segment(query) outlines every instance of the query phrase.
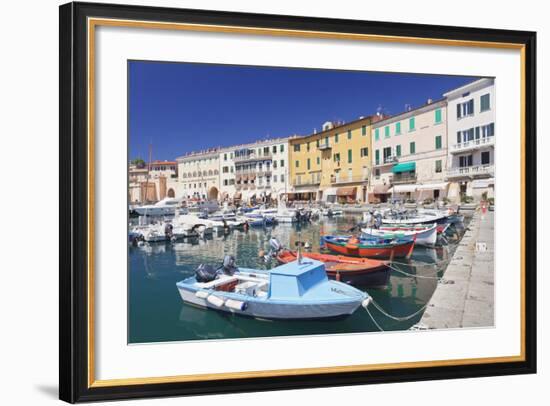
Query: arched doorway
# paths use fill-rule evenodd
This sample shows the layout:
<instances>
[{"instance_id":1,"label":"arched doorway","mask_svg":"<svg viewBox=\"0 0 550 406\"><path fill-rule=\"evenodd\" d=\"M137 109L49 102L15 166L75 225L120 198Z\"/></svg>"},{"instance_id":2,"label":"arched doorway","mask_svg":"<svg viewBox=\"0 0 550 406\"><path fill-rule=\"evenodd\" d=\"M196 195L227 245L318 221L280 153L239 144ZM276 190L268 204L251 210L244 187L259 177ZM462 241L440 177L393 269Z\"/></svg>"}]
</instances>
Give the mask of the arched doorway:
<instances>
[{"instance_id":1,"label":"arched doorway","mask_svg":"<svg viewBox=\"0 0 550 406\"><path fill-rule=\"evenodd\" d=\"M167 196L170 198L175 198L175 193L174 189L170 188L167 193Z\"/></svg>"},{"instance_id":2,"label":"arched doorway","mask_svg":"<svg viewBox=\"0 0 550 406\"><path fill-rule=\"evenodd\" d=\"M218 189L214 186L213 186L209 189L208 194L208 199L211 200L217 200L218 198Z\"/></svg>"}]
</instances>

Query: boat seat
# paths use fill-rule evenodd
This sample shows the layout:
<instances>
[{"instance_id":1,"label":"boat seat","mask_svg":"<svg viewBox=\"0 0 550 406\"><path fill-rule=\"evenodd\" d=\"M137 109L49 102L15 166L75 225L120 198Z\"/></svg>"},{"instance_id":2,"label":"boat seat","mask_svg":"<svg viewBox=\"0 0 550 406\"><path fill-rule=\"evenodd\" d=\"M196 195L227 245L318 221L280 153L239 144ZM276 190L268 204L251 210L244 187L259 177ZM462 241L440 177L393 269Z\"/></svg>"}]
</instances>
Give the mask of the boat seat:
<instances>
[{"instance_id":1,"label":"boat seat","mask_svg":"<svg viewBox=\"0 0 550 406\"><path fill-rule=\"evenodd\" d=\"M202 283L197 281L196 285L201 288L208 289L214 289L218 286L231 283L238 281L238 278L234 276L223 275L219 275L221 276L209 282Z\"/></svg>"}]
</instances>

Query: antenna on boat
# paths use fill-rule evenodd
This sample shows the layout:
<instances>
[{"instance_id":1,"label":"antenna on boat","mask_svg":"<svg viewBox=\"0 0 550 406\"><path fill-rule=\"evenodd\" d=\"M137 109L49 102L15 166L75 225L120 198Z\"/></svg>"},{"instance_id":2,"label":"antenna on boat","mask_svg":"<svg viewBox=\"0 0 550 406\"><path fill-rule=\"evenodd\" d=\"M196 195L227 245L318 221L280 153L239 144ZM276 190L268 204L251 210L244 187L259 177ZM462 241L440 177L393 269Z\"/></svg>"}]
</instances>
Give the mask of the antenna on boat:
<instances>
[{"instance_id":1,"label":"antenna on boat","mask_svg":"<svg viewBox=\"0 0 550 406\"><path fill-rule=\"evenodd\" d=\"M303 242L300 240L301 234L302 233L298 232L298 240L295 244L297 248L297 260L299 265L303 264L302 263L302 250L301 252Z\"/></svg>"}]
</instances>

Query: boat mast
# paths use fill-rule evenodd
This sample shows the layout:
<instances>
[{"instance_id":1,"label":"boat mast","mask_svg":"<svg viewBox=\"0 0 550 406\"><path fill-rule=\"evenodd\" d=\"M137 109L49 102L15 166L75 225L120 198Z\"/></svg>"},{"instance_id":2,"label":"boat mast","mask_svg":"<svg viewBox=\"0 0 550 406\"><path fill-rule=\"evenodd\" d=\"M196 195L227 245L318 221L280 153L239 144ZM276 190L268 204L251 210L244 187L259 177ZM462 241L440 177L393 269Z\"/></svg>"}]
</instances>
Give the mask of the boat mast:
<instances>
[{"instance_id":1,"label":"boat mast","mask_svg":"<svg viewBox=\"0 0 550 406\"><path fill-rule=\"evenodd\" d=\"M147 202L149 201L148 197L148 193L149 177L151 169L152 151L152 143L151 141L148 148L149 150L149 155L147 167L147 171L146 180L145 195L143 200Z\"/></svg>"}]
</instances>

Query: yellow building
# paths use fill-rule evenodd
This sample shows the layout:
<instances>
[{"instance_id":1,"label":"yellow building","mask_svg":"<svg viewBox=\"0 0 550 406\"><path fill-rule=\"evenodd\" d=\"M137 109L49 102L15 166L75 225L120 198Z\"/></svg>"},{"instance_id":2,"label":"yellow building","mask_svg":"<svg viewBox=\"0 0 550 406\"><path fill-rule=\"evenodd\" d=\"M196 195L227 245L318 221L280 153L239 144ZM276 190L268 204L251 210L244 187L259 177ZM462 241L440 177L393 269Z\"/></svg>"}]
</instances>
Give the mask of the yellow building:
<instances>
[{"instance_id":1,"label":"yellow building","mask_svg":"<svg viewBox=\"0 0 550 406\"><path fill-rule=\"evenodd\" d=\"M313 200L333 202L349 202L356 201L365 202L367 198L367 188L371 171L371 129L372 117L367 117L344 124L328 122L323 125L323 131L289 141L290 181L292 192L289 196L289 200Z\"/></svg>"}]
</instances>

